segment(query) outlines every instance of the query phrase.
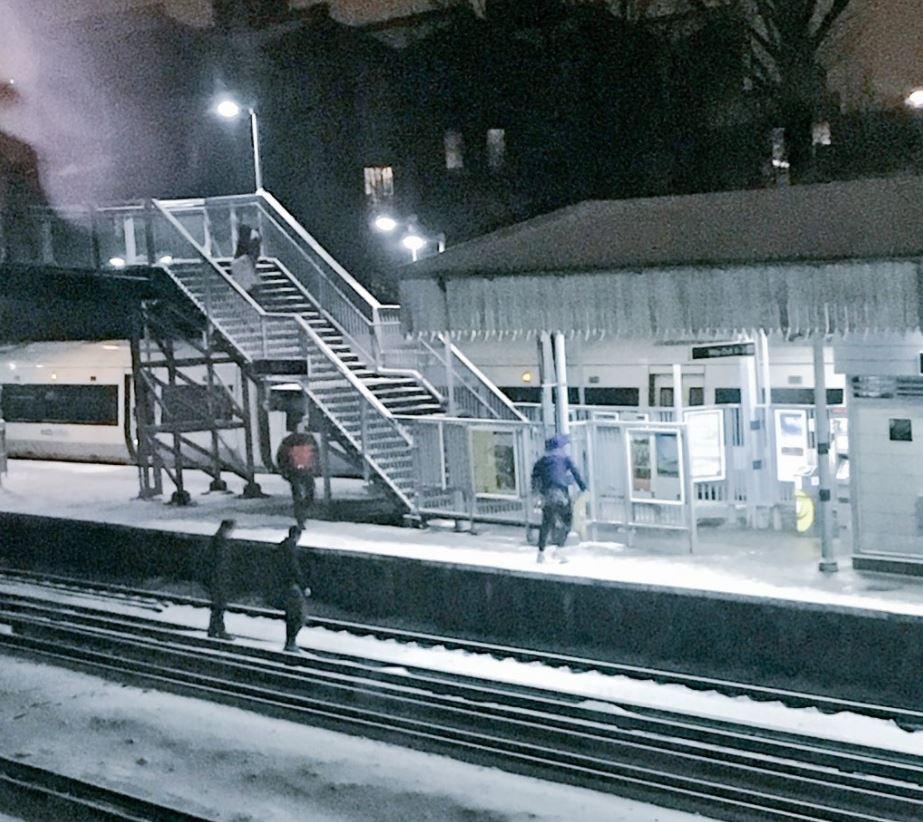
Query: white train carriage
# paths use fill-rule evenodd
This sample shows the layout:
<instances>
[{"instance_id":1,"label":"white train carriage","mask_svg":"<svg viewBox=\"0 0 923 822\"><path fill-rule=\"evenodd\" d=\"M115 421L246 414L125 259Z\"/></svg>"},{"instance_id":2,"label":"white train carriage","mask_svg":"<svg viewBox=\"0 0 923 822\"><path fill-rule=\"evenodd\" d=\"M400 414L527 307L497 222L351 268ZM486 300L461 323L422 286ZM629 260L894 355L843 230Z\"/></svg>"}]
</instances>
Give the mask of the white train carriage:
<instances>
[{"instance_id":1,"label":"white train carriage","mask_svg":"<svg viewBox=\"0 0 923 822\"><path fill-rule=\"evenodd\" d=\"M127 341L105 342L32 343L0 348L0 405L6 424L8 453L14 457L124 463L134 459L134 426L130 356Z\"/></svg>"},{"instance_id":2,"label":"white train carriage","mask_svg":"<svg viewBox=\"0 0 923 822\"><path fill-rule=\"evenodd\" d=\"M135 415L128 341L115 341L35 343L0 348L0 382L9 454L15 457L125 463L135 460ZM641 410L673 406L673 363L681 363L684 406L738 404L745 375L741 359L692 360L690 344L661 345L605 340L588 342L576 340L569 345L568 379L571 403L595 406L635 407ZM539 403L541 398L535 341L522 339L462 344L467 355L516 402ZM813 403L812 351L798 342L775 342L769 346L769 375L773 404L806 406ZM255 391L250 391L256 470L272 470L272 454L291 423L290 413L299 413L299 392L279 389L260 400ZM165 390L164 403L180 410L202 400L195 392L204 391L205 369L194 380L201 385L180 385ZM242 400L239 370L227 364L217 368L222 384L240 404ZM832 355L828 360L827 384L831 403L843 402L843 377L832 372ZM221 432L228 448L244 453L242 429ZM334 454L330 472L337 476L355 476L355 470ZM208 433L191 435L207 448Z\"/></svg>"},{"instance_id":3,"label":"white train carriage","mask_svg":"<svg viewBox=\"0 0 923 822\"><path fill-rule=\"evenodd\" d=\"M130 348L126 339L97 342L46 342L0 346L0 415L6 422L8 454L12 457L129 464L136 460L136 424ZM303 411L302 395L297 385L278 385L262 399L255 390L250 392L250 414L257 471L274 471L273 455L293 422ZM195 382L161 387L162 407L155 411L159 419L165 414L181 414L205 401L206 370L204 366L188 370ZM215 369L220 384L240 406L243 402L240 370L232 364L219 364ZM221 431L222 450L245 453L243 428ZM331 470L335 476L357 476L357 471L332 451ZM206 450L210 444L210 434L202 432L187 435ZM167 382L165 368L161 376Z\"/></svg>"}]
</instances>

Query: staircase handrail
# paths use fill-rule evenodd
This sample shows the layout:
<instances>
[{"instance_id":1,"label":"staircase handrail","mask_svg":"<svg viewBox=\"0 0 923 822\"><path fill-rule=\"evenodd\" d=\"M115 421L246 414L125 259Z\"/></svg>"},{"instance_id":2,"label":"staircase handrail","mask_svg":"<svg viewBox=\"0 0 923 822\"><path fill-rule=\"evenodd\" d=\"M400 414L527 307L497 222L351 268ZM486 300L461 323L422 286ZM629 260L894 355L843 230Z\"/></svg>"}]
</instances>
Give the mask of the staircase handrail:
<instances>
[{"instance_id":1,"label":"staircase handrail","mask_svg":"<svg viewBox=\"0 0 923 822\"><path fill-rule=\"evenodd\" d=\"M339 277L362 301L369 308L370 312L380 308L380 302L321 246L317 241L269 191L261 188L256 193L268 206L282 218L286 225L314 250L320 258L324 260Z\"/></svg>"},{"instance_id":2,"label":"staircase handrail","mask_svg":"<svg viewBox=\"0 0 923 822\"><path fill-rule=\"evenodd\" d=\"M230 276L198 243L168 209L164 208L160 201L156 199L151 199L152 205L197 254L206 263L244 300L257 315L265 318L268 314L243 287ZM234 335L230 334L214 317L208 315L208 320L223 333L229 342L243 354L245 353L234 339ZM190 299L197 301L195 297L178 276L174 276L173 280ZM160 264L165 269L169 272L170 264Z\"/></svg>"},{"instance_id":3,"label":"staircase handrail","mask_svg":"<svg viewBox=\"0 0 923 822\"><path fill-rule=\"evenodd\" d=\"M395 417L370 390L338 357L314 329L300 316L293 314L267 314L267 316L293 318L314 344L327 358L358 393L383 417L388 420L408 445L412 445L412 440L407 432L395 421Z\"/></svg>"},{"instance_id":4,"label":"staircase handrail","mask_svg":"<svg viewBox=\"0 0 923 822\"><path fill-rule=\"evenodd\" d=\"M300 315L277 312L268 312L230 276L223 269L195 240L175 217L156 200L152 200L155 207L196 251L202 259L211 265L230 286L241 294L257 314L267 319L294 321L350 384L380 415L393 422L393 416L373 393L353 373L310 325ZM411 445L411 439L404 429L395 423L394 426L407 443ZM177 278L177 282L184 291L189 292ZM209 318L216 326L221 327L213 319ZM233 344L233 336L227 337Z\"/></svg>"},{"instance_id":5,"label":"staircase handrail","mask_svg":"<svg viewBox=\"0 0 923 822\"><path fill-rule=\"evenodd\" d=\"M451 355L458 360L461 364L494 399L511 413L515 421L526 422L527 418L516 408L514 403L495 386L450 340L447 341L444 335L440 334L439 338L443 343L448 342ZM478 393L462 375L461 371L455 367L454 363L449 364L455 374L469 390L478 395ZM422 338L417 341L424 345L444 361L444 359L437 350ZM481 399L483 403L496 415L496 410Z\"/></svg>"}]
</instances>

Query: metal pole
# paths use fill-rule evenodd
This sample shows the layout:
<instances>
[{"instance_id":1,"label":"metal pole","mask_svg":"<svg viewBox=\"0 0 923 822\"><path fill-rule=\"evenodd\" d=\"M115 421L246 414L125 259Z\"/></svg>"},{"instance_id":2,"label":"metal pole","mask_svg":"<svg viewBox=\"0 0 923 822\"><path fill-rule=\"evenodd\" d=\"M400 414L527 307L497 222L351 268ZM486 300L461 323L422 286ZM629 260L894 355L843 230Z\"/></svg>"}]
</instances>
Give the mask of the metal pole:
<instances>
[{"instance_id":1,"label":"metal pole","mask_svg":"<svg viewBox=\"0 0 923 822\"><path fill-rule=\"evenodd\" d=\"M254 107L249 109L251 125L251 134L253 151L254 167L255 189L257 192L263 189L263 181L260 150L259 133L257 117Z\"/></svg>"},{"instance_id":2,"label":"metal pole","mask_svg":"<svg viewBox=\"0 0 923 822\"><path fill-rule=\"evenodd\" d=\"M678 444L682 450L682 468L684 479L684 493L686 497L686 505L688 520L688 545L690 554L695 553L698 545L695 484L692 475L692 463L688 437L688 428L684 424L677 430Z\"/></svg>"},{"instance_id":3,"label":"metal pole","mask_svg":"<svg viewBox=\"0 0 923 822\"><path fill-rule=\"evenodd\" d=\"M756 392L755 369L752 357L741 357L739 362L740 376L742 425L745 451L747 458L745 478L747 522L748 527L754 529L759 526L758 509L760 502L760 472L763 468L763 454L760 453L758 437L760 423L755 406L757 399Z\"/></svg>"},{"instance_id":4,"label":"metal pole","mask_svg":"<svg viewBox=\"0 0 923 822\"><path fill-rule=\"evenodd\" d=\"M446 374L446 388L448 408L449 415L453 417L457 415L454 380L454 372L452 360L453 356L452 347L448 335L443 335L444 350Z\"/></svg>"},{"instance_id":5,"label":"metal pole","mask_svg":"<svg viewBox=\"0 0 923 822\"><path fill-rule=\"evenodd\" d=\"M325 424L320 432L321 438L320 445L321 457L323 497L325 507L329 509L331 504L332 496L329 452L330 454L329 441L329 435Z\"/></svg>"},{"instance_id":6,"label":"metal pole","mask_svg":"<svg viewBox=\"0 0 923 822\"><path fill-rule=\"evenodd\" d=\"M816 444L819 485L819 498L818 511L821 534L821 560L818 568L823 572L834 572L839 569L835 557L833 539L833 514L831 494L831 473L829 449L829 435L830 427L827 408L825 365L824 359L825 335L816 333L813 340L813 350L815 409L815 440Z\"/></svg>"},{"instance_id":7,"label":"metal pole","mask_svg":"<svg viewBox=\"0 0 923 822\"><path fill-rule=\"evenodd\" d=\"M556 395L557 431L561 434L568 434L570 429L569 424L569 414L568 391L566 357L566 343L564 335L560 332L556 332L554 336L554 357L556 373L556 382L557 388Z\"/></svg>"},{"instance_id":8,"label":"metal pole","mask_svg":"<svg viewBox=\"0 0 923 822\"><path fill-rule=\"evenodd\" d=\"M683 398L682 375L682 368L681 364L676 363L672 365L673 399L674 422L679 423L683 422Z\"/></svg>"},{"instance_id":9,"label":"metal pole","mask_svg":"<svg viewBox=\"0 0 923 822\"><path fill-rule=\"evenodd\" d=\"M554 410L552 394L554 377L553 360L551 349L550 335L546 332L541 332L538 339L542 410L542 420L545 436L554 428Z\"/></svg>"}]
</instances>

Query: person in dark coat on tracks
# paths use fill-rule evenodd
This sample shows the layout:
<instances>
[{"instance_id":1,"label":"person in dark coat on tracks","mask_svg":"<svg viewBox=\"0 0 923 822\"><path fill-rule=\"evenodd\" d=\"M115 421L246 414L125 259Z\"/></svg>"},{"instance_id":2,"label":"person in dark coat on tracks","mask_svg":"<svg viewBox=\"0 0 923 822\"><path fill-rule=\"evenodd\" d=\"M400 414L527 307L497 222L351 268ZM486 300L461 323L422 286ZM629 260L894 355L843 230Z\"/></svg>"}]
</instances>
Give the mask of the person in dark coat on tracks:
<instances>
[{"instance_id":1,"label":"person in dark coat on tracks","mask_svg":"<svg viewBox=\"0 0 923 822\"><path fill-rule=\"evenodd\" d=\"M531 479L533 493L540 494L542 509L542 520L539 532L537 561L541 564L544 560L544 552L549 536L553 535L558 547L563 547L570 530L573 515L569 487L572 481L576 483L582 492L586 490L586 486L577 468L565 451L570 438L566 435L556 435L545 442L545 454L534 464Z\"/></svg>"},{"instance_id":2,"label":"person in dark coat on tracks","mask_svg":"<svg viewBox=\"0 0 923 822\"><path fill-rule=\"evenodd\" d=\"M314 501L315 491L315 477L318 460L318 447L314 436L303 431L303 423L299 423L294 431L285 437L280 444L276 458L280 473L290 483L293 501L294 516L299 528L303 529L308 512Z\"/></svg>"},{"instance_id":3,"label":"person in dark coat on tracks","mask_svg":"<svg viewBox=\"0 0 923 822\"><path fill-rule=\"evenodd\" d=\"M231 581L231 568L228 547L228 539L236 524L233 519L226 519L221 522L217 531L211 539L205 556L205 585L211 598L211 613L208 631L209 637L227 640L233 639L231 635L225 630L224 613L228 603Z\"/></svg>"},{"instance_id":4,"label":"person in dark coat on tracks","mask_svg":"<svg viewBox=\"0 0 923 822\"><path fill-rule=\"evenodd\" d=\"M297 545L302 533L301 527L291 526L287 536L279 545L274 556L274 591L271 597L271 603L285 611L286 636L284 650L297 653L296 639L299 631L304 625L307 614L307 598L311 592L307 584L307 578L299 561Z\"/></svg>"}]
</instances>

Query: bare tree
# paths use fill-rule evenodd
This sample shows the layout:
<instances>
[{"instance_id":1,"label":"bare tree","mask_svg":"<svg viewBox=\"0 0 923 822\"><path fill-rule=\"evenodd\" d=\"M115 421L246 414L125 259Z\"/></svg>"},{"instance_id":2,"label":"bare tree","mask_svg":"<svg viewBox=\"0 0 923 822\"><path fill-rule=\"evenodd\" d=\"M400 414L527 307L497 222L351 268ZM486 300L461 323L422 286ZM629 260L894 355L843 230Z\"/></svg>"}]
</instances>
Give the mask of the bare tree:
<instances>
[{"instance_id":1,"label":"bare tree","mask_svg":"<svg viewBox=\"0 0 923 822\"><path fill-rule=\"evenodd\" d=\"M820 114L827 92L822 56L843 28L848 16L859 4L854 0L742 0L748 23L751 42L750 57L751 80L755 91L762 94L769 104L769 112L779 126L784 127L793 178L809 175L812 159L812 125Z\"/></svg>"}]
</instances>

